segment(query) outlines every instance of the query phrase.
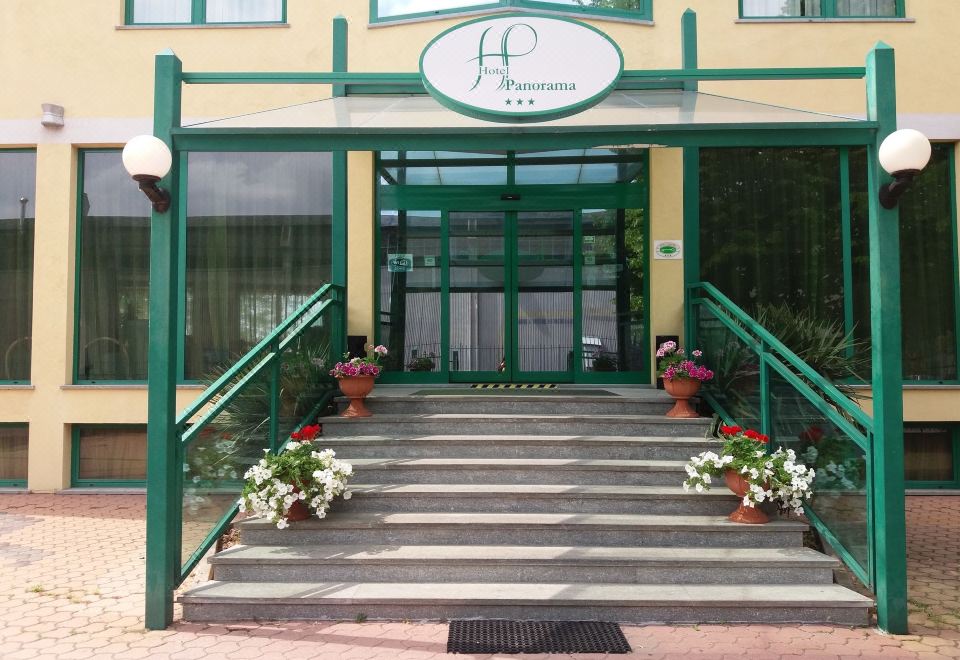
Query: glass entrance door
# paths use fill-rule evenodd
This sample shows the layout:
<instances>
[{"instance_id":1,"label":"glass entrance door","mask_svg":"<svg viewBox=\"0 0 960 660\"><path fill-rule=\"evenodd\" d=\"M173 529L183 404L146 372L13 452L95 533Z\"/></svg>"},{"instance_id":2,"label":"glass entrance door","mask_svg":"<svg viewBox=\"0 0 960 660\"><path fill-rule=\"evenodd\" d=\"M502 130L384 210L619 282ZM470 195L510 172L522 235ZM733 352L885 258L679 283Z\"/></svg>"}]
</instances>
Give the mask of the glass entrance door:
<instances>
[{"instance_id":1,"label":"glass entrance door","mask_svg":"<svg viewBox=\"0 0 960 660\"><path fill-rule=\"evenodd\" d=\"M511 211L477 212L452 211L448 214L449 256L449 371L451 380L471 382L570 382L573 378L574 352L574 276L573 272L574 216L573 211Z\"/></svg>"},{"instance_id":2,"label":"glass entrance door","mask_svg":"<svg viewBox=\"0 0 960 660\"><path fill-rule=\"evenodd\" d=\"M508 362L512 380L518 382L572 382L574 359L574 261L573 256L574 213L570 211L522 211L509 213L514 230L513 251L513 336L511 356Z\"/></svg>"}]
</instances>

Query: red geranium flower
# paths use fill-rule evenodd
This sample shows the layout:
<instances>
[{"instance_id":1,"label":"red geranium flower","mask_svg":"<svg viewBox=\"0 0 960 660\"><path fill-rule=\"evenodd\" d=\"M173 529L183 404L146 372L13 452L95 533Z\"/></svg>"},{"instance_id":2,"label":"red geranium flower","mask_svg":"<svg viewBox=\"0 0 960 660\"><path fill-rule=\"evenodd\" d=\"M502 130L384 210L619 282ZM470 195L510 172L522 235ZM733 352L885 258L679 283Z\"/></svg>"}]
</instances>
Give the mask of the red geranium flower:
<instances>
[{"instance_id":1,"label":"red geranium flower","mask_svg":"<svg viewBox=\"0 0 960 660\"><path fill-rule=\"evenodd\" d=\"M721 426L720 429L721 433L725 434L734 435L741 432L742 428L739 426Z\"/></svg>"}]
</instances>

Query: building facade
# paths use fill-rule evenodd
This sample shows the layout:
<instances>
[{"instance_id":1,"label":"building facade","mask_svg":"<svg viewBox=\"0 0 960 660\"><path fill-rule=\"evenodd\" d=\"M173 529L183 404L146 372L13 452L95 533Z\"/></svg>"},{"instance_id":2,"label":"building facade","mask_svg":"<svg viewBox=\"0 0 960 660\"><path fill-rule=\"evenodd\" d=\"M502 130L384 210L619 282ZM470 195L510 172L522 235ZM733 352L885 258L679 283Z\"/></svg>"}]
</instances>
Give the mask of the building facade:
<instances>
[{"instance_id":1,"label":"building facade","mask_svg":"<svg viewBox=\"0 0 960 660\"><path fill-rule=\"evenodd\" d=\"M131 136L153 132L155 54L170 48L189 72L308 72L345 70L332 47L334 18L345 18L350 73L418 72L422 49L438 35L463 21L507 11L574 18L593 26L619 45L627 69L665 70L683 67L679 25L688 6L699 18L700 68L862 67L867 52L880 40L896 49L898 125L920 129L935 143L931 164L901 203L904 415L908 486L960 487L956 191L956 143L960 136L960 96L948 82L960 65L947 55L959 8L947 0L721 0L427 2L391 0L352 3L122 0L69 4L39 0L0 7L0 69L7 93L0 98L0 368L0 484L39 491L144 484L146 455L150 207L122 167L119 150ZM869 339L866 153L858 147L776 144L766 147L700 147L698 197L685 196L683 149L637 138L636 143L577 148L537 147L419 151L404 144L347 152L343 177L332 152L303 150L192 151L180 162L183 228L178 404L185 407L208 381L267 334L333 275L339 256L345 253L348 333L394 349L385 383L526 382L652 384L656 338L684 335L684 262L695 259L701 276L746 310L781 304L835 322L864 341ZM861 80L701 81L701 108L722 114L788 108L853 118L866 116ZM228 118L272 111L294 113L338 92L332 85L187 85L183 99L183 125L225 126ZM63 126L41 124L42 103L64 107ZM694 204L700 225L696 236L683 233ZM402 98L412 89L402 87L380 96Z\"/></svg>"}]
</instances>

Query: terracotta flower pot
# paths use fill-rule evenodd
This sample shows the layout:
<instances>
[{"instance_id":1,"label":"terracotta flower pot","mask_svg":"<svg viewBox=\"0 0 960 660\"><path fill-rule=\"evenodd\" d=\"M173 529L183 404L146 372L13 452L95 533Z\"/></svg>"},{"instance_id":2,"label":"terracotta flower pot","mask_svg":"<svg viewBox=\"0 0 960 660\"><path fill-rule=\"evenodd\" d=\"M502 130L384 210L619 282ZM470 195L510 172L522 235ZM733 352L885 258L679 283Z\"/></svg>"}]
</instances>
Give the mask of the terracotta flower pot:
<instances>
[{"instance_id":1,"label":"terracotta flower pot","mask_svg":"<svg viewBox=\"0 0 960 660\"><path fill-rule=\"evenodd\" d=\"M695 395L699 390L701 386L701 381L695 379L683 378L675 378L673 379L664 379L664 387L667 393L674 398L675 403L672 409L666 413L666 416L678 418L694 418L699 417L696 411L691 408L688 400Z\"/></svg>"},{"instance_id":2,"label":"terracotta flower pot","mask_svg":"<svg viewBox=\"0 0 960 660\"><path fill-rule=\"evenodd\" d=\"M311 513L305 501L298 499L292 503L287 513L287 518L289 522L306 520L311 517Z\"/></svg>"},{"instance_id":3,"label":"terracotta flower pot","mask_svg":"<svg viewBox=\"0 0 960 660\"><path fill-rule=\"evenodd\" d=\"M743 498L749 490L749 483L738 473L732 470L727 470L724 475L726 484L741 500L737 509L728 516L729 520L739 523L752 524L762 524L769 521L769 517L761 510L757 507L748 507L743 502Z\"/></svg>"},{"instance_id":4,"label":"terracotta flower pot","mask_svg":"<svg viewBox=\"0 0 960 660\"><path fill-rule=\"evenodd\" d=\"M344 396L350 399L350 403L348 407L340 416L345 418L356 417L368 417L373 414L364 406L364 399L373 389L375 380L374 376L366 375L368 376L358 376L344 377L339 379L339 387Z\"/></svg>"}]
</instances>

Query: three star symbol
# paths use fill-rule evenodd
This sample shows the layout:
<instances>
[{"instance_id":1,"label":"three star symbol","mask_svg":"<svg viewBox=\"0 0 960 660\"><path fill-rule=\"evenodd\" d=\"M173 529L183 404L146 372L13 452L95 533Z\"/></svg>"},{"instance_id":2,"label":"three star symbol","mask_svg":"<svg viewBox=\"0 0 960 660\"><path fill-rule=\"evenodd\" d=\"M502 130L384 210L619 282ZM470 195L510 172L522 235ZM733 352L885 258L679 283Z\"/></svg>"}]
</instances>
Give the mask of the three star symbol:
<instances>
[{"instance_id":1,"label":"three star symbol","mask_svg":"<svg viewBox=\"0 0 960 660\"><path fill-rule=\"evenodd\" d=\"M515 100L515 104L518 106L524 105L524 99L519 99L519 98ZM514 99L506 99L505 105L509 106L514 105ZM525 102L531 106L535 104L535 99L529 99Z\"/></svg>"}]
</instances>

